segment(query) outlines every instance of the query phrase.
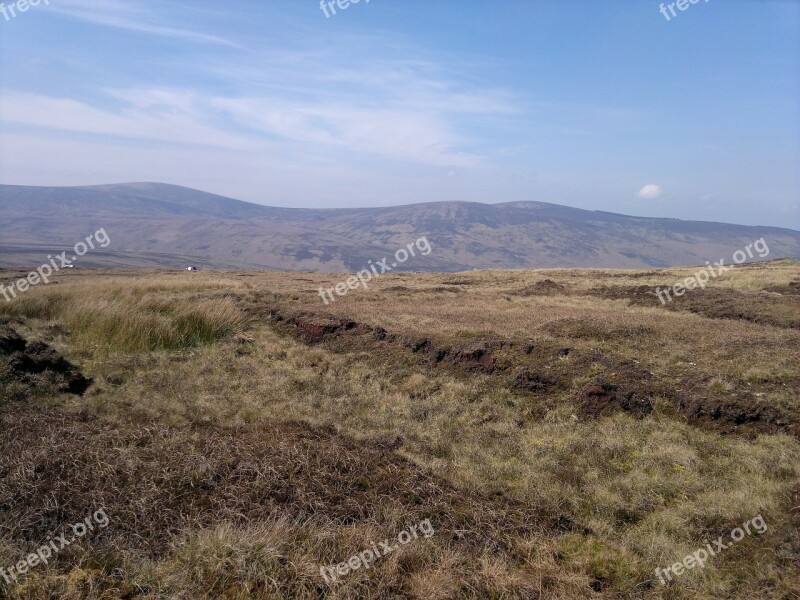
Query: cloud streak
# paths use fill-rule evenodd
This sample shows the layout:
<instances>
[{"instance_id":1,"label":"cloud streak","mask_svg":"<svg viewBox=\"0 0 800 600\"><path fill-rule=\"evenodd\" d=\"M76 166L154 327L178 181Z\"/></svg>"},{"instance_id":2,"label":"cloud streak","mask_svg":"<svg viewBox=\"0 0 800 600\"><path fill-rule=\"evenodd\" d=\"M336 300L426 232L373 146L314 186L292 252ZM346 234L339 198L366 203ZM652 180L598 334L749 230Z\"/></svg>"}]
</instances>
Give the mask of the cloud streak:
<instances>
[{"instance_id":1,"label":"cloud streak","mask_svg":"<svg viewBox=\"0 0 800 600\"><path fill-rule=\"evenodd\" d=\"M145 5L138 3L126 3L115 0L58 0L58 4L53 3L52 8L54 12L69 18L96 25L167 38L224 46L241 49L242 46L222 37L202 33L186 29L166 27L155 23L157 17L149 11L144 10Z\"/></svg>"}]
</instances>

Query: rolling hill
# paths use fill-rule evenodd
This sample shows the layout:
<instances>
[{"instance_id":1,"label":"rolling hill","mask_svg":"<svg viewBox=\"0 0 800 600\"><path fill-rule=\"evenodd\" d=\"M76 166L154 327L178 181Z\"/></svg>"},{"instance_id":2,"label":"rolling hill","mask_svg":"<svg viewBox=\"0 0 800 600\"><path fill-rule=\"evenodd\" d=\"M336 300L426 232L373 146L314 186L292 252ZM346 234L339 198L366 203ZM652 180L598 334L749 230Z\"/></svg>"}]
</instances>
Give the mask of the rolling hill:
<instances>
[{"instance_id":1,"label":"rolling hill","mask_svg":"<svg viewBox=\"0 0 800 600\"><path fill-rule=\"evenodd\" d=\"M46 254L67 248L97 229L104 228L113 242L106 250L95 250L81 258L80 267L148 267L177 268L193 262L208 268L266 269L335 272L358 270L425 235L434 250L427 256L409 260L400 269L426 271L457 271L478 268L535 268L558 267L641 268L700 264L725 258L728 263L733 252L763 237L770 247L769 259L800 256L800 232L787 229L671 219L642 218L540 202L488 204L465 202L435 202L383 208L333 209L294 209L262 206L183 187L153 182L80 187L0 186L0 267L39 265Z\"/></svg>"}]
</instances>

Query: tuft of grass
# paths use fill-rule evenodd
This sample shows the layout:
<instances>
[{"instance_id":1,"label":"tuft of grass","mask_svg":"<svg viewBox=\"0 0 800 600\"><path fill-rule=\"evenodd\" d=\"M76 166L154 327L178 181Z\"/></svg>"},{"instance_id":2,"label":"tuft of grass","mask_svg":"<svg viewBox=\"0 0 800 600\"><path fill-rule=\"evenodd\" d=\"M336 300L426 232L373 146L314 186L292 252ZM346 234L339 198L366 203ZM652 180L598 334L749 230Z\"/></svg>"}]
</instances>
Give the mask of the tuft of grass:
<instances>
[{"instance_id":1,"label":"tuft of grass","mask_svg":"<svg viewBox=\"0 0 800 600\"><path fill-rule=\"evenodd\" d=\"M211 343L234 335L242 330L246 323L244 316L230 299L202 300L193 304L178 303L171 305L143 298L136 302L97 300L85 303L67 321L74 338L74 347L80 351L117 352L135 352L165 350L180 350Z\"/></svg>"},{"instance_id":2,"label":"tuft of grass","mask_svg":"<svg viewBox=\"0 0 800 600\"><path fill-rule=\"evenodd\" d=\"M111 285L104 282L99 284L83 283L57 288L35 288L11 303L0 307L0 312L10 316L59 321L66 324L70 332L72 349L81 354L99 356L116 353L131 353L167 350L183 350L216 342L241 332L247 327L247 318L228 295L208 297L182 294L185 290L180 287L172 290L164 286L147 286Z\"/></svg>"}]
</instances>

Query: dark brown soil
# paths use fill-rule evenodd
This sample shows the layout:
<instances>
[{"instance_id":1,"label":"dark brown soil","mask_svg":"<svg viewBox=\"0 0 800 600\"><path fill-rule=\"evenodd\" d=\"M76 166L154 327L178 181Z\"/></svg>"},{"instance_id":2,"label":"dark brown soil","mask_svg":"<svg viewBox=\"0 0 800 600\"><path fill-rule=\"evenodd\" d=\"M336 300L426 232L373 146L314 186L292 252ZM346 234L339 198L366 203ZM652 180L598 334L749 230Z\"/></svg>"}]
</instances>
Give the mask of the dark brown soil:
<instances>
[{"instance_id":1,"label":"dark brown soil","mask_svg":"<svg viewBox=\"0 0 800 600\"><path fill-rule=\"evenodd\" d=\"M527 367L520 367L514 379L514 387L533 393L540 393L545 392L554 387L555 383L552 379L540 374L531 372Z\"/></svg>"},{"instance_id":2,"label":"dark brown soil","mask_svg":"<svg viewBox=\"0 0 800 600\"><path fill-rule=\"evenodd\" d=\"M0 359L5 366L0 373L0 379L5 381L14 380L32 387L39 385L45 380L54 381L58 391L79 395L83 395L93 381L83 376L78 369L44 342L29 342L7 325L0 325Z\"/></svg>"},{"instance_id":3,"label":"dark brown soil","mask_svg":"<svg viewBox=\"0 0 800 600\"><path fill-rule=\"evenodd\" d=\"M545 296L556 295L560 295L565 293L567 289L564 285L555 282L549 279L545 279L525 288L519 292L519 295L526 296L537 296L541 295Z\"/></svg>"},{"instance_id":4,"label":"dark brown soil","mask_svg":"<svg viewBox=\"0 0 800 600\"><path fill-rule=\"evenodd\" d=\"M582 392L584 414L593 417L609 414L618 408L640 416L649 415L652 411L652 404L645 399L636 397L636 393L613 384L608 384L601 380L591 385L586 387Z\"/></svg>"},{"instance_id":5,"label":"dark brown soil","mask_svg":"<svg viewBox=\"0 0 800 600\"><path fill-rule=\"evenodd\" d=\"M764 291L773 293L777 293L783 295L791 295L795 296L800 295L800 282L794 281L787 285L777 286L772 286L764 289Z\"/></svg>"}]
</instances>

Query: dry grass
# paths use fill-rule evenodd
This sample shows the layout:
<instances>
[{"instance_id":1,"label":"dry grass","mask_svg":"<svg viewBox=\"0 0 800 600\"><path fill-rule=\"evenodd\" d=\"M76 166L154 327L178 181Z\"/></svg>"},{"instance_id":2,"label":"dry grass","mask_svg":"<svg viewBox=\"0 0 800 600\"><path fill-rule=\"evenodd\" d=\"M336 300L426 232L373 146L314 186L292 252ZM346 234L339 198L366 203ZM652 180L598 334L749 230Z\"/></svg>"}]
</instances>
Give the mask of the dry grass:
<instances>
[{"instance_id":1,"label":"dry grass","mask_svg":"<svg viewBox=\"0 0 800 600\"><path fill-rule=\"evenodd\" d=\"M386 276L325 308L315 290L340 280L331 276L278 274L70 275L1 309L29 339L45 339L83 365L96 382L83 398L15 388L16 401L3 401L0 476L0 567L102 503L110 505L111 526L80 549L35 572L15 597L128 598L416 597L421 598L795 598L800 570L797 506L800 501L800 443L774 423L731 423L703 418L687 421L680 403L703 400L703 406L771 406L789 423L798 423L798 330L583 294L597 288L672 284L682 272L660 273L565 271ZM318 566L341 561L427 517L437 534L327 588ZM747 539L666 588L655 582L655 572L760 513L770 532ZM599 379L632 388L653 407L646 417L618 410L595 419L585 414L580 390ZM410 351L407 342L424 338L440 349L482 340L510 342L494 351L498 367L493 373ZM725 285L743 295L790 283L798 274L792 262L732 271ZM398 336L380 340L361 326L331 333L314 345L297 338L293 321L275 321L275 311L314 320L348 318ZM536 392L517 387L514 376L522 366L551 383ZM520 294L546 278L563 289L540 295ZM786 298L767 293L776 315Z\"/></svg>"},{"instance_id":2,"label":"dry grass","mask_svg":"<svg viewBox=\"0 0 800 600\"><path fill-rule=\"evenodd\" d=\"M75 352L91 355L121 352L131 353L164 350L181 350L223 339L243 330L246 325L244 316L231 299L220 294L202 297L197 293L201 290L207 294L217 286L200 285L187 281L171 285L126 282L123 286L111 280L59 287L53 286L36 288L0 309L5 315L44 320L53 320L64 323L71 331L71 346ZM175 303L175 293L183 295L183 302Z\"/></svg>"}]
</instances>

